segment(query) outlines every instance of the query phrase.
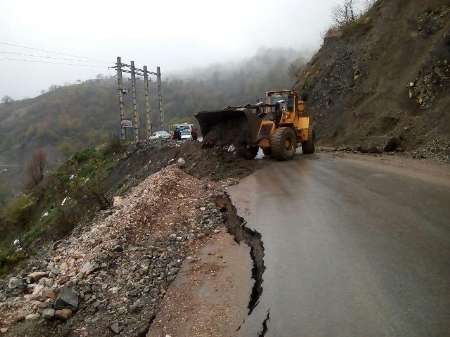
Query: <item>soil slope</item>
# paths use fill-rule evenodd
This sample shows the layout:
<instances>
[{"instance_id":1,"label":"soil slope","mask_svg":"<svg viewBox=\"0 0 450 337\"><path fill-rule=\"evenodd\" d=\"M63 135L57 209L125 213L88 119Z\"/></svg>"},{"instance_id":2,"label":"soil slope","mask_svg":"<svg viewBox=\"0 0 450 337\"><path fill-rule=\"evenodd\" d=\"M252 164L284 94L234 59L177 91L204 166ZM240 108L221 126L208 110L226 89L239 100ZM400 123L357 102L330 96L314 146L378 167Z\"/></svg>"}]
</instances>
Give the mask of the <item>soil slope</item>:
<instances>
[{"instance_id":1,"label":"soil slope","mask_svg":"<svg viewBox=\"0 0 450 337\"><path fill-rule=\"evenodd\" d=\"M356 22L339 29L331 29L326 35L322 47L299 76L296 87L308 96L308 106L313 116L318 137L322 144L344 145L370 147L384 147L390 138L395 137L395 147L417 152L420 156L433 157L448 160L450 139L450 97L449 93L450 77L450 7L447 0L381 0Z\"/></svg>"}]
</instances>

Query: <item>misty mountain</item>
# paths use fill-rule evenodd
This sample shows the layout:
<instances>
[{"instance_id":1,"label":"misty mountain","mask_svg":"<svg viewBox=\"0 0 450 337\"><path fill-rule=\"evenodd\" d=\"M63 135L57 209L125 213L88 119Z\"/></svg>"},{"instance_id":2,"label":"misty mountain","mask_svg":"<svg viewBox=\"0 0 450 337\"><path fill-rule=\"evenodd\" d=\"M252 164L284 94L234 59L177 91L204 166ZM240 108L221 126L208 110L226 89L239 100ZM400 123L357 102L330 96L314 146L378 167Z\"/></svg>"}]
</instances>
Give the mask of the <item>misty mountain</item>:
<instances>
[{"instance_id":1,"label":"misty mountain","mask_svg":"<svg viewBox=\"0 0 450 337\"><path fill-rule=\"evenodd\" d=\"M0 164L18 165L0 175L0 180L3 190L17 191L23 183L23 167L36 149L42 149L47 153L51 166L61 162L75 152L85 147L106 142L110 137L117 137L119 130L119 113L115 78L100 77L80 83L61 86L52 86L46 93L34 98L0 104ZM219 64L167 76L163 83L164 107L166 129L173 123L193 120L192 114L198 111L254 102L269 89L290 88L293 82L289 74L295 73L304 62L297 51L289 49L261 49L251 58L231 64ZM157 127L159 115L157 108L156 89L152 82L151 93L153 124ZM143 113L143 83L140 79L137 84L138 96L138 110ZM131 95L125 96L127 118L131 118ZM130 87L130 82L124 78L125 87Z\"/></svg>"}]
</instances>

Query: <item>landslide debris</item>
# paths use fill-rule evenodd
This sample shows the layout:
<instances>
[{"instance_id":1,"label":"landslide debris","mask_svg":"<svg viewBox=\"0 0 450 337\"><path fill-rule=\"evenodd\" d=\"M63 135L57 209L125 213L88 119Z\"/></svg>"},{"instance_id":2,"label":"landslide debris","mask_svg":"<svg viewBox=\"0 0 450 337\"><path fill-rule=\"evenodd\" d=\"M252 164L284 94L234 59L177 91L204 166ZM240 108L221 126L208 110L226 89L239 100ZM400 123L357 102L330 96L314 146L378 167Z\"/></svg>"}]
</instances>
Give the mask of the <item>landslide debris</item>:
<instances>
[{"instance_id":1,"label":"landslide debris","mask_svg":"<svg viewBox=\"0 0 450 337\"><path fill-rule=\"evenodd\" d=\"M8 336L111 336L118 334L122 336L144 336L169 284L175 277L184 259L224 221L222 214L215 204L215 200L220 191L220 185L206 179L200 180L171 165L145 179L117 201L113 208L99 215L91 224L77 227L70 236L55 243L48 253L33 260L28 266L9 280L0 281L0 327Z\"/></svg>"},{"instance_id":2,"label":"landslide debris","mask_svg":"<svg viewBox=\"0 0 450 337\"><path fill-rule=\"evenodd\" d=\"M194 142L157 141L126 148L109 156L104 150L86 150L78 154L52 176L45 184L29 194L36 202L26 211L44 221L55 208L64 210L68 206L85 216L64 232L47 236L37 236L29 247L21 236L10 244L15 250L25 254L25 262L15 267L9 275L0 280L0 333L10 336L135 336L145 336L168 286L175 277L184 259L197 249L221 225L225 223L224 215L215 203L223 188L256 169L257 162L243 160L227 147L202 148L201 144ZM46 222L45 233L52 233L52 223ZM95 190L86 187L90 181L94 181ZM33 245L40 248L31 254ZM96 200L100 200L103 205L97 205Z\"/></svg>"},{"instance_id":3,"label":"landslide debris","mask_svg":"<svg viewBox=\"0 0 450 337\"><path fill-rule=\"evenodd\" d=\"M203 149L199 142L179 142L169 141L154 141L129 147L109 146L102 148L88 148L76 154L55 171L51 173L40 185L16 198L0 213L0 275L7 273L19 263L29 257L40 253L41 248L50 242L63 238L79 223L89 223L97 212L107 210L112 204L114 196L121 196L150 175L171 164L184 161L183 169L194 176L214 180L232 180L249 174L256 168L257 162L239 159L235 152L219 147Z\"/></svg>"},{"instance_id":4,"label":"landslide debris","mask_svg":"<svg viewBox=\"0 0 450 337\"><path fill-rule=\"evenodd\" d=\"M394 150L412 152L415 157L436 159L448 161L450 153L450 6L447 0L429 0L425 2L418 0L379 0L368 12L356 21L338 29L334 28L327 33L322 47L298 76L297 89L308 96L307 107L312 114L319 142L324 145L343 146L370 152L383 150L394 138L397 143Z\"/></svg>"}]
</instances>

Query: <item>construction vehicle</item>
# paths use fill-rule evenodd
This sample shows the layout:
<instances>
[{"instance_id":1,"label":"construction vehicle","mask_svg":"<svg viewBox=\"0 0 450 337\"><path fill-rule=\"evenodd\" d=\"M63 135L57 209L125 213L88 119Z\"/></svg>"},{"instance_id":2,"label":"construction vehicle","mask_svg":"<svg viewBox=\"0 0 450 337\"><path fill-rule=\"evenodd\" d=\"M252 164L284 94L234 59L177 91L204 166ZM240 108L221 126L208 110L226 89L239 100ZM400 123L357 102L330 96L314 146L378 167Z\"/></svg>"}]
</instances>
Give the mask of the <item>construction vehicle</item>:
<instances>
[{"instance_id":1,"label":"construction vehicle","mask_svg":"<svg viewBox=\"0 0 450 337\"><path fill-rule=\"evenodd\" d=\"M303 154L311 154L315 152L314 140L315 136L310 123L310 118L305 111L304 99L301 99L295 90L266 91L265 101L250 105L230 107L217 111L205 111L194 114L199 124L205 146L222 145L233 145L240 155L248 159L254 159L260 147L266 156L271 156L278 160L289 160L294 157L298 144L302 145Z\"/></svg>"}]
</instances>

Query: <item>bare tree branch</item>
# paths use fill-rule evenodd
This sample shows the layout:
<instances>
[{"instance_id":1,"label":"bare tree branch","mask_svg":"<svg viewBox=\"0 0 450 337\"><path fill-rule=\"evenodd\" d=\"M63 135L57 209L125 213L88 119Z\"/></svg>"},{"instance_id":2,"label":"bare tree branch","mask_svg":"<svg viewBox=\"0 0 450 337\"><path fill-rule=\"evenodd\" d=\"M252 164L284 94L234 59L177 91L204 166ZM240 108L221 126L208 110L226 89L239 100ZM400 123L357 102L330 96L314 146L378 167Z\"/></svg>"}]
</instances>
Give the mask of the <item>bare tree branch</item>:
<instances>
[{"instance_id":1,"label":"bare tree branch","mask_svg":"<svg viewBox=\"0 0 450 337\"><path fill-rule=\"evenodd\" d=\"M44 176L44 171L47 164L47 154L41 149L39 149L34 152L30 161L27 166L27 184L29 188L31 188L39 184L43 180Z\"/></svg>"}]
</instances>

